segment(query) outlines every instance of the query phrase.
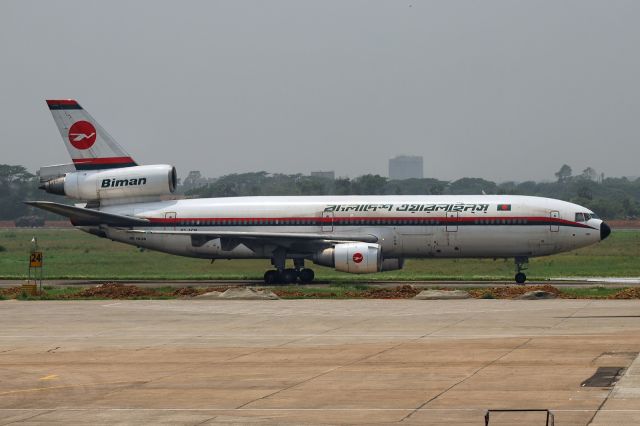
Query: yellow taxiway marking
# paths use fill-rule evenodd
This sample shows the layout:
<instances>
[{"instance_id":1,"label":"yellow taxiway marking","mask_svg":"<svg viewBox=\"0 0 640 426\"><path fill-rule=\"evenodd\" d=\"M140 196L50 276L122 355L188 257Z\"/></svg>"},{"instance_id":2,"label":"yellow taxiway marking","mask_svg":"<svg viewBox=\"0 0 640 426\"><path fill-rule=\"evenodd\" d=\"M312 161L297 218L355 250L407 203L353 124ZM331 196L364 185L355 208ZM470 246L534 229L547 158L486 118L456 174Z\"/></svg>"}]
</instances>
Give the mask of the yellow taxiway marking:
<instances>
[{"instance_id":1,"label":"yellow taxiway marking","mask_svg":"<svg viewBox=\"0 0 640 426\"><path fill-rule=\"evenodd\" d=\"M58 378L58 375L52 374L53 375L48 375L40 378L39 380L54 380Z\"/></svg>"}]
</instances>

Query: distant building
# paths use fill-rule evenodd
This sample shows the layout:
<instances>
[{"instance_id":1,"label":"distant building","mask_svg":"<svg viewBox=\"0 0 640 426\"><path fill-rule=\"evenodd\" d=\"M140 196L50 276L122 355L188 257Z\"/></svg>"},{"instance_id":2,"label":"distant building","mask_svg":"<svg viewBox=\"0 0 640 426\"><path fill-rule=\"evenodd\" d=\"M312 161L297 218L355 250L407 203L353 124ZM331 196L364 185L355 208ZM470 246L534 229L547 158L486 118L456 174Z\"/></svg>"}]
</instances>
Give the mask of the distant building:
<instances>
[{"instance_id":1,"label":"distant building","mask_svg":"<svg viewBox=\"0 0 640 426\"><path fill-rule=\"evenodd\" d=\"M401 180L405 179L418 178L420 179L424 177L423 164L423 156L398 156L389 160L389 178L392 180Z\"/></svg>"},{"instance_id":2,"label":"distant building","mask_svg":"<svg viewBox=\"0 0 640 426\"><path fill-rule=\"evenodd\" d=\"M335 172L333 171L314 171L316 172L311 172L310 175L311 177L315 177L333 180L335 180Z\"/></svg>"}]
</instances>

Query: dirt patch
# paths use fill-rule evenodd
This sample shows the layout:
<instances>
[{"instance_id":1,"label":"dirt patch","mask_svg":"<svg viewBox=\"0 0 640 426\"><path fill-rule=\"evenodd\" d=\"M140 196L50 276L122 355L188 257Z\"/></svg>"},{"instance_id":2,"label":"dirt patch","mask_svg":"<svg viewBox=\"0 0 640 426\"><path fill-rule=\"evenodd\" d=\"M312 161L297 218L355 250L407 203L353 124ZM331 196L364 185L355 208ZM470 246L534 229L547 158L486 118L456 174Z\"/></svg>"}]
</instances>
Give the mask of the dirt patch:
<instances>
[{"instance_id":1,"label":"dirt patch","mask_svg":"<svg viewBox=\"0 0 640 426\"><path fill-rule=\"evenodd\" d=\"M272 292L282 299L286 299L309 298L314 299L333 298L337 297L337 294L333 292L304 292L299 290L279 289L272 289Z\"/></svg>"},{"instance_id":2,"label":"dirt patch","mask_svg":"<svg viewBox=\"0 0 640 426\"><path fill-rule=\"evenodd\" d=\"M360 298L383 299L406 299L414 297L422 291L410 285L403 285L392 288L372 288L360 291L348 292L344 293L347 297Z\"/></svg>"},{"instance_id":3,"label":"dirt patch","mask_svg":"<svg viewBox=\"0 0 640 426\"><path fill-rule=\"evenodd\" d=\"M194 297L203 294L203 289L191 287L186 287L182 288L179 288L175 290L171 293L173 296L182 297Z\"/></svg>"},{"instance_id":4,"label":"dirt patch","mask_svg":"<svg viewBox=\"0 0 640 426\"><path fill-rule=\"evenodd\" d=\"M13 287L0 289L0 295L4 297L11 298L17 297L17 296L21 294L23 290L20 286L16 286L18 287Z\"/></svg>"},{"instance_id":5,"label":"dirt patch","mask_svg":"<svg viewBox=\"0 0 640 426\"><path fill-rule=\"evenodd\" d=\"M634 287L632 288L627 288L620 291L612 295L608 296L608 299L639 299L640 297L640 287Z\"/></svg>"},{"instance_id":6,"label":"dirt patch","mask_svg":"<svg viewBox=\"0 0 640 426\"><path fill-rule=\"evenodd\" d=\"M210 292L217 291L222 293L230 288L238 288L236 287L210 287L204 288L186 287L182 287L184 288L179 288L170 293L172 296L179 297L195 297Z\"/></svg>"},{"instance_id":7,"label":"dirt patch","mask_svg":"<svg viewBox=\"0 0 640 426\"><path fill-rule=\"evenodd\" d=\"M99 298L116 299L139 298L154 298L163 296L163 294L154 289L141 288L141 287L125 285L118 283L106 283L93 287L87 288L75 294L66 296L70 299L83 298Z\"/></svg>"},{"instance_id":8,"label":"dirt patch","mask_svg":"<svg viewBox=\"0 0 640 426\"><path fill-rule=\"evenodd\" d=\"M393 288L372 288L360 290L355 290L347 291L341 294L335 292L305 291L294 289L282 289L275 288L271 291L276 294L279 298L286 299L293 299L297 298L314 299L342 298L371 299L407 299L415 297L421 291L409 285L404 285Z\"/></svg>"},{"instance_id":9,"label":"dirt patch","mask_svg":"<svg viewBox=\"0 0 640 426\"><path fill-rule=\"evenodd\" d=\"M523 295L526 293L534 291L542 291L556 295L556 297L562 297L567 298L567 296L562 293L556 288L550 285L537 285L533 286L512 286L496 287L479 289L469 290L470 295L475 298L513 299Z\"/></svg>"}]
</instances>

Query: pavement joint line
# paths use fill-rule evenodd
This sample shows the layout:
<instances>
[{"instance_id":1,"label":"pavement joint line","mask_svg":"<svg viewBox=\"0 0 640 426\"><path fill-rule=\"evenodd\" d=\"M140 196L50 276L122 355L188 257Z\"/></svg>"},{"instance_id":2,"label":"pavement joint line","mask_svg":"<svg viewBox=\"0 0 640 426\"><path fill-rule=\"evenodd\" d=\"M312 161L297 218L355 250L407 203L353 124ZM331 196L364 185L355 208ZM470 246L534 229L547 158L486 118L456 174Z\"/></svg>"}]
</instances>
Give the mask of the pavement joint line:
<instances>
[{"instance_id":1,"label":"pavement joint line","mask_svg":"<svg viewBox=\"0 0 640 426\"><path fill-rule=\"evenodd\" d=\"M26 418L18 419L5 423L1 425L4 426L17 423L21 423L25 421L28 421L35 418L36 417L44 415L55 411L55 409L48 409L48 410L38 413L35 414Z\"/></svg>"},{"instance_id":2,"label":"pavement joint line","mask_svg":"<svg viewBox=\"0 0 640 426\"><path fill-rule=\"evenodd\" d=\"M199 422L194 424L194 426L199 426L210 422L211 421L215 420L218 416L216 415L214 416L209 418L204 420L205 421Z\"/></svg>"},{"instance_id":3,"label":"pavement joint line","mask_svg":"<svg viewBox=\"0 0 640 426\"><path fill-rule=\"evenodd\" d=\"M165 379L171 377L178 376L182 374L187 371L191 371L192 369L191 365L186 365L185 368L170 374L155 378L142 383L144 385L156 381ZM247 352L239 355L235 355L229 358L224 360L223 362L233 361L244 356L256 354L273 347L264 347L256 350ZM183 338L179 338L173 341L173 343L186 339L183 336ZM112 394L115 390L111 392L109 392L104 396L106 397ZM160 346L164 346L166 344L161 344L154 347ZM274 347L279 347L278 345ZM170 342L165 343L169 344Z\"/></svg>"},{"instance_id":4,"label":"pavement joint line","mask_svg":"<svg viewBox=\"0 0 640 426\"><path fill-rule=\"evenodd\" d=\"M593 414L587 423L586 426L588 426L592 424L596 416L597 415L608 400L611 395L613 391L614 387L611 387L608 391L605 397L595 410Z\"/></svg>"},{"instance_id":5,"label":"pavement joint line","mask_svg":"<svg viewBox=\"0 0 640 426\"><path fill-rule=\"evenodd\" d=\"M403 345L404 344L414 341L419 340L419 338L404 342L404 341L390 347L377 352L376 353L367 355L361 358L345 364L336 366L329 369L321 373L297 383L296 383L264 396L253 400L239 406L238 408L242 408L248 405L256 402L262 400L266 399L277 394L293 388L302 384L307 383L311 381L335 371L341 368L350 366L360 362L366 361L368 359L394 349Z\"/></svg>"},{"instance_id":6,"label":"pavement joint line","mask_svg":"<svg viewBox=\"0 0 640 426\"><path fill-rule=\"evenodd\" d=\"M450 326L460 323L473 316L471 315L451 324L445 325L435 330L421 336L407 341L402 341L395 345L372 354L367 355L359 359L346 364L333 367L324 372L295 384L284 388L277 391L241 405L237 408L242 408L248 405L261 400L269 398L282 392L293 388L297 386L308 382L342 368L350 366L359 363L364 362L368 359L378 356L386 352L396 349L402 345L417 341L426 336ZM368 320L368 317L366 320L360 321L361 322Z\"/></svg>"},{"instance_id":7,"label":"pavement joint line","mask_svg":"<svg viewBox=\"0 0 640 426\"><path fill-rule=\"evenodd\" d=\"M557 322L557 323L552 326L548 327L550 329L554 329L558 327L562 324L570 319L571 319L579 312L583 309L588 308L591 303L591 301L587 302L585 306L580 307L576 307L575 311L573 312L569 315L564 317L560 317L560 321Z\"/></svg>"},{"instance_id":8,"label":"pavement joint line","mask_svg":"<svg viewBox=\"0 0 640 426\"><path fill-rule=\"evenodd\" d=\"M334 337L334 335L327 334L333 331L338 330L344 327L344 325L341 325L327 330L321 333L313 334L305 336L303 335L288 335L290 336L294 336L297 338L290 342L284 343L275 347L282 347L288 345L292 343L299 342L319 337ZM355 323L349 325L352 326L359 325L370 320L369 318L365 318Z\"/></svg>"},{"instance_id":9,"label":"pavement joint line","mask_svg":"<svg viewBox=\"0 0 640 426\"><path fill-rule=\"evenodd\" d=\"M399 422L403 422L405 420L409 418L415 413L425 406L430 402L457 385L465 380L466 378L461 381L446 389L442 392L437 395L433 398L423 403L417 407L411 412L402 418ZM462 323L467 320L473 318L474 314L470 314L472 315L467 316L462 319L457 321L452 324L443 325L442 327L429 333L417 340L432 336L436 333L442 330L451 326L455 326Z\"/></svg>"},{"instance_id":10,"label":"pavement joint line","mask_svg":"<svg viewBox=\"0 0 640 426\"><path fill-rule=\"evenodd\" d=\"M271 347L263 347L256 350L245 353L239 355L235 355L223 361L224 362L234 361L235 360L242 357L252 355L271 349L281 347L291 342L286 342L285 343ZM184 369L175 372L164 376L149 380L143 384L151 383L158 380L162 380L171 377L178 376L182 374L186 371L190 371L192 369L190 365L186 365ZM106 397L112 394L115 390L111 392L109 392L104 396ZM185 339L175 339L174 343L176 342ZM293 339L292 342L303 339ZM163 346L163 344L155 346ZM169 345L169 342L165 343Z\"/></svg>"},{"instance_id":11,"label":"pavement joint line","mask_svg":"<svg viewBox=\"0 0 640 426\"><path fill-rule=\"evenodd\" d=\"M499 357L483 365L477 369L471 374L447 388L433 397L426 401L422 404L414 411L405 416L405 417L399 421L401 422L410 418L410 417L428 404L434 401L460 384L463 383L472 378L484 369L498 362L503 358L507 356L517 350L523 347L534 339L528 338L526 341L512 348L503 354Z\"/></svg>"}]
</instances>

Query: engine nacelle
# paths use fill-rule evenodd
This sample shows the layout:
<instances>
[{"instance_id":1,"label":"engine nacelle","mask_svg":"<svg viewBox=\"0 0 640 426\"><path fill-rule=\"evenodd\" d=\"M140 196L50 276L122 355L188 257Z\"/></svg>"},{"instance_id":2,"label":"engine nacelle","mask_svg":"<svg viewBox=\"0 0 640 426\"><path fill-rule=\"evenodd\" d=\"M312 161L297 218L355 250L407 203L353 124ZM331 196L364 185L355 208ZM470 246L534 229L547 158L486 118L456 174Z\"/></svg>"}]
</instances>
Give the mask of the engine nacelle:
<instances>
[{"instance_id":1,"label":"engine nacelle","mask_svg":"<svg viewBox=\"0 0 640 426\"><path fill-rule=\"evenodd\" d=\"M338 271L359 274L379 272L382 264L380 245L371 243L348 243L336 244L333 248L329 248L315 254L313 260L316 264L333 267Z\"/></svg>"},{"instance_id":2,"label":"engine nacelle","mask_svg":"<svg viewBox=\"0 0 640 426\"><path fill-rule=\"evenodd\" d=\"M168 165L148 165L104 170L68 173L63 177L57 178L46 182L39 187L48 192L81 200L92 200L152 196L170 195L175 191L177 179L175 167Z\"/></svg>"},{"instance_id":3,"label":"engine nacelle","mask_svg":"<svg viewBox=\"0 0 640 426\"><path fill-rule=\"evenodd\" d=\"M404 265L404 259L400 258L387 258L382 261L381 270L381 272L397 270L403 269Z\"/></svg>"}]
</instances>

